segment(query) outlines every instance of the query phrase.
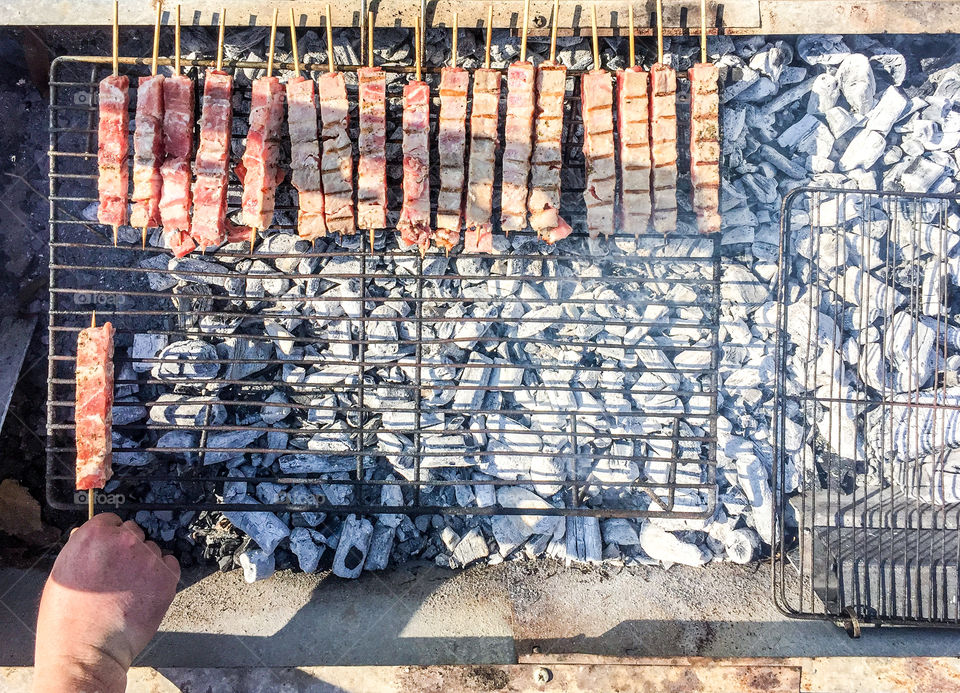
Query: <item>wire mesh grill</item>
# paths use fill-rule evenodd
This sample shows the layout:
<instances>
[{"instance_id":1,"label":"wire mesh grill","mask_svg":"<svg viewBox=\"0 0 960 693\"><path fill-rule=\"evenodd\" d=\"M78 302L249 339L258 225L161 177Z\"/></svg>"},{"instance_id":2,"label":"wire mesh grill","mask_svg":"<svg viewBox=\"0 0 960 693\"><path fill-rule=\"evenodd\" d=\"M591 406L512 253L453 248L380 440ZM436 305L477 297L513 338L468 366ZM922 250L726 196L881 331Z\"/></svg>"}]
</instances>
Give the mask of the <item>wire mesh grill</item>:
<instances>
[{"instance_id":1,"label":"wire mesh grill","mask_svg":"<svg viewBox=\"0 0 960 693\"><path fill-rule=\"evenodd\" d=\"M309 244L296 240L289 183L278 188L276 226L262 236L252 256L244 242L177 263L164 248L157 232L142 251L139 230L122 229L119 248L96 222L96 85L110 67L102 58L56 59L51 76L50 263L50 366L48 414L48 499L55 507L75 508L73 411L75 340L96 307L98 322L110 320L116 328L115 474L105 490L106 499L129 509L252 510L235 492L238 484L279 485L283 488L256 510L382 513L532 514L531 508L500 507L495 489L520 484L550 500L535 515L704 517L715 505L719 276L718 244L687 226L671 236L621 233L606 241L588 242L584 231L578 94L571 78L564 134L563 212L575 228L574 236L551 248L539 243L531 232L512 234L497 255L443 257L400 250L393 230L378 232L373 248L365 234ZM405 68L388 68L388 176L391 210L399 209L401 93ZM232 158L242 153L250 89L237 82ZM146 357L133 349L143 338L195 350L179 359L168 349ZM142 60L126 60L122 71L132 76L148 74ZM238 210L240 187L235 177L230 186L230 212ZM356 82L352 67L346 69L350 101L356 109ZM234 62L225 68L254 73L264 65ZM284 413L265 400L282 392ZM209 62L187 61L195 77ZM355 143L357 118L350 119Z\"/></svg>"},{"instance_id":2,"label":"wire mesh grill","mask_svg":"<svg viewBox=\"0 0 960 693\"><path fill-rule=\"evenodd\" d=\"M783 202L777 388L777 501L773 579L775 598L780 608L792 616L905 624L960 625L959 541L960 491L958 354L957 287L960 276L958 205L955 196L814 188L795 189ZM799 582L788 573L799 572Z\"/></svg>"}]
</instances>

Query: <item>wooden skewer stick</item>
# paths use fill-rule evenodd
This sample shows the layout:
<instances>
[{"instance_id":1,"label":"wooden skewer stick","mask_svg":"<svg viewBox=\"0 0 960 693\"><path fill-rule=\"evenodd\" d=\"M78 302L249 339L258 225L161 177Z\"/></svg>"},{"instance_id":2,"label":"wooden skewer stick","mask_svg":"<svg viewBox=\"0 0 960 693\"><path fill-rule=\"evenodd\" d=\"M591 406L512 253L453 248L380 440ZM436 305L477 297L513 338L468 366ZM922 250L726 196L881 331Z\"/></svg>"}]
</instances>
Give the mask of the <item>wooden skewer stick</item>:
<instances>
[{"instance_id":1,"label":"wooden skewer stick","mask_svg":"<svg viewBox=\"0 0 960 693\"><path fill-rule=\"evenodd\" d=\"M369 10L367 18L367 27L368 37L367 41L368 59L368 66L374 69L374 13ZM371 255L374 251L375 237L375 229L371 228L369 232L370 249Z\"/></svg>"},{"instance_id":2,"label":"wooden skewer stick","mask_svg":"<svg viewBox=\"0 0 960 693\"><path fill-rule=\"evenodd\" d=\"M488 5L486 33L485 58L485 68L489 70L491 62L490 57L491 53L492 31L492 5Z\"/></svg>"},{"instance_id":3,"label":"wooden skewer stick","mask_svg":"<svg viewBox=\"0 0 960 693\"><path fill-rule=\"evenodd\" d=\"M421 81L421 18L418 16L415 23L415 51L416 81Z\"/></svg>"},{"instance_id":4,"label":"wooden skewer stick","mask_svg":"<svg viewBox=\"0 0 960 693\"><path fill-rule=\"evenodd\" d=\"M112 42L113 56L113 76L118 76L119 72L119 36L118 9L119 1L115 0L113 10Z\"/></svg>"},{"instance_id":5,"label":"wooden skewer stick","mask_svg":"<svg viewBox=\"0 0 960 693\"><path fill-rule=\"evenodd\" d=\"M523 19L521 38L520 62L525 62L526 58L527 37L528 27L529 5L529 0L525 0L524 4Z\"/></svg>"},{"instance_id":6,"label":"wooden skewer stick","mask_svg":"<svg viewBox=\"0 0 960 693\"><path fill-rule=\"evenodd\" d=\"M634 12L632 1L628 8L629 35L628 39L629 51L629 66L632 68L636 67L635 44Z\"/></svg>"},{"instance_id":7,"label":"wooden skewer stick","mask_svg":"<svg viewBox=\"0 0 960 693\"><path fill-rule=\"evenodd\" d=\"M87 498L88 496L88 520L93 519L95 512L95 489L88 489ZM96 314L95 309L92 311L91 322L91 327L96 328Z\"/></svg>"},{"instance_id":8,"label":"wooden skewer stick","mask_svg":"<svg viewBox=\"0 0 960 693\"><path fill-rule=\"evenodd\" d=\"M328 49L328 60L329 72L331 73L335 72L334 52L332 28L331 6L327 3L326 8L326 30Z\"/></svg>"},{"instance_id":9,"label":"wooden skewer stick","mask_svg":"<svg viewBox=\"0 0 960 693\"><path fill-rule=\"evenodd\" d=\"M225 20L226 7L221 8L220 16L216 62L216 70L220 71L222 68L223 46L224 42Z\"/></svg>"},{"instance_id":10,"label":"wooden skewer stick","mask_svg":"<svg viewBox=\"0 0 960 693\"><path fill-rule=\"evenodd\" d=\"M706 0L701 0L700 5L700 32L701 54L701 63L707 63L707 41L706 18Z\"/></svg>"},{"instance_id":11,"label":"wooden skewer stick","mask_svg":"<svg viewBox=\"0 0 960 693\"><path fill-rule=\"evenodd\" d=\"M180 41L180 14L181 6L178 4L176 8L175 33L175 45L174 68L174 76L180 76L180 62L181 58Z\"/></svg>"},{"instance_id":12,"label":"wooden skewer stick","mask_svg":"<svg viewBox=\"0 0 960 693\"><path fill-rule=\"evenodd\" d=\"M300 77L300 65L297 41L296 25L294 10L291 6L289 11L292 42L293 66L296 77Z\"/></svg>"},{"instance_id":13,"label":"wooden skewer stick","mask_svg":"<svg viewBox=\"0 0 960 693\"><path fill-rule=\"evenodd\" d=\"M592 5L591 17L592 33L592 39L594 63L594 70L601 70L599 51L597 23L596 5L595 1Z\"/></svg>"},{"instance_id":14,"label":"wooden skewer stick","mask_svg":"<svg viewBox=\"0 0 960 693\"><path fill-rule=\"evenodd\" d=\"M273 72L275 46L278 15L278 8L274 7L269 43L269 49L267 71L267 77L271 77Z\"/></svg>"},{"instance_id":15,"label":"wooden skewer stick","mask_svg":"<svg viewBox=\"0 0 960 693\"><path fill-rule=\"evenodd\" d=\"M159 37L161 22L161 16L162 4L158 3L156 11L155 24L155 30L153 40L153 45L151 65L151 73L154 77L157 73L159 45ZM142 234L142 249L145 249L147 238L147 226L141 228Z\"/></svg>"},{"instance_id":16,"label":"wooden skewer stick","mask_svg":"<svg viewBox=\"0 0 960 693\"><path fill-rule=\"evenodd\" d=\"M552 21L551 38L550 61L552 64L556 62L556 49L558 29L559 5L559 0L554 0L554 4Z\"/></svg>"},{"instance_id":17,"label":"wooden skewer stick","mask_svg":"<svg viewBox=\"0 0 960 693\"><path fill-rule=\"evenodd\" d=\"M452 37L452 67L457 68L457 57L458 51L457 47L458 35L458 13L454 12L453 16Z\"/></svg>"},{"instance_id":18,"label":"wooden skewer stick","mask_svg":"<svg viewBox=\"0 0 960 693\"><path fill-rule=\"evenodd\" d=\"M657 0L656 5L657 38L658 50L658 63L663 64L663 29L662 6L662 0Z\"/></svg>"}]
</instances>

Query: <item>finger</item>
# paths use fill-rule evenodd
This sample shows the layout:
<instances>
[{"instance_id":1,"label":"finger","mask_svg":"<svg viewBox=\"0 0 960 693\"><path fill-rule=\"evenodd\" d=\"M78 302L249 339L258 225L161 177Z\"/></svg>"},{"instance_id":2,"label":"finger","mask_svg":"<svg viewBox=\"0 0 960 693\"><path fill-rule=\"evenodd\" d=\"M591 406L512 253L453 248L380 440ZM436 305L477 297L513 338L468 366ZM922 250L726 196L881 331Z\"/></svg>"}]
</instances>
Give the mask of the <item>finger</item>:
<instances>
[{"instance_id":1,"label":"finger","mask_svg":"<svg viewBox=\"0 0 960 693\"><path fill-rule=\"evenodd\" d=\"M165 555L162 559L164 563L171 573L173 573L177 581L180 579L181 571L179 563L173 555Z\"/></svg>"},{"instance_id":2,"label":"finger","mask_svg":"<svg viewBox=\"0 0 960 693\"><path fill-rule=\"evenodd\" d=\"M149 551L154 554L157 558L161 558L161 551L159 547L155 542L151 541L146 541L144 544Z\"/></svg>"},{"instance_id":3,"label":"finger","mask_svg":"<svg viewBox=\"0 0 960 693\"><path fill-rule=\"evenodd\" d=\"M131 533L138 538L139 541L145 541L145 536L144 532L133 520L128 520L122 523L121 528L122 529Z\"/></svg>"}]
</instances>

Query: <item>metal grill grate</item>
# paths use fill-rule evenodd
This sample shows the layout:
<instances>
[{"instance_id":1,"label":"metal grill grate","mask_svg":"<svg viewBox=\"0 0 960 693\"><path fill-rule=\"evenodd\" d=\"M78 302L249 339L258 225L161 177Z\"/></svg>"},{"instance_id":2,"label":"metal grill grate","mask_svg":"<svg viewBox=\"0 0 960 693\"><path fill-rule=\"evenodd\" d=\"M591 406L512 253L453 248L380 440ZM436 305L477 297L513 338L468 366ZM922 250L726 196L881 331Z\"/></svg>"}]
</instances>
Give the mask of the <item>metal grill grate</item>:
<instances>
[{"instance_id":1,"label":"metal grill grate","mask_svg":"<svg viewBox=\"0 0 960 693\"><path fill-rule=\"evenodd\" d=\"M382 513L531 514L531 510L483 502L492 487L524 485L549 498L553 507L536 509L537 515L702 517L712 512L715 502L719 279L718 241L699 236L690 225L670 236L620 234L608 241L588 242L583 230L581 128L576 87L569 93L565 130L564 211L576 235L549 249L530 232L510 235L511 248L493 256L420 255L399 250L394 231L379 232L373 249L366 235L292 247L277 242L291 238L294 214L288 182L279 186L276 227L261 239L251 259L246 244L231 244L177 266L154 233L145 251L140 248L139 230L122 229L119 248L91 218L96 197L96 85L110 67L100 58L60 58L53 63L51 83L50 258L50 364L48 418L48 499L55 507L73 508L73 379L76 333L90 322L91 309L116 326L117 420L133 419L132 407L153 410L173 397L191 396L197 416L182 426L143 416L114 426L114 478L105 490L126 509L252 509L225 490L226 482L272 483L312 492L281 494L257 510ZM198 339L217 348L190 361L190 369L216 372L211 380L169 379L161 370L183 365L172 358L131 358L134 334L165 335L169 342ZM387 68L390 208L399 208L401 68ZM233 149L237 161L246 128L249 88L237 85ZM276 424L262 422L268 394L284 392L291 413ZM254 289L264 282L304 289L301 297ZM143 61L127 59L122 70L132 76L148 73ZM356 103L356 77L345 67L352 104ZM250 261L270 262L261 274L246 273ZM237 210L240 187L231 181L230 210ZM258 70L262 64L236 62L225 69ZM290 329L279 341L266 332L279 326ZM209 62L190 61L194 75Z\"/></svg>"},{"instance_id":2,"label":"metal grill grate","mask_svg":"<svg viewBox=\"0 0 960 693\"><path fill-rule=\"evenodd\" d=\"M806 188L793 191L783 202L777 390L777 514L773 577L775 598L780 608L792 616L901 624L960 625L960 541L960 467L955 450L960 444L960 393L957 376L958 347L957 290L960 269L957 198L945 195Z\"/></svg>"}]
</instances>

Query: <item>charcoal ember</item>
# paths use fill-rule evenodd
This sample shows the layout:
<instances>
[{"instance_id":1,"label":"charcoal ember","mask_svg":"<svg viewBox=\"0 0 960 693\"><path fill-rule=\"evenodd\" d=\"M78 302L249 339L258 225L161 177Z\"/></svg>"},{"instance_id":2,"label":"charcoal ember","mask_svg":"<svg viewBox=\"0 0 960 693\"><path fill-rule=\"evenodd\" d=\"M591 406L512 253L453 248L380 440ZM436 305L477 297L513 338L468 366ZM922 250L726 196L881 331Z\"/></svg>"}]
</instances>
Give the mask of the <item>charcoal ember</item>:
<instances>
[{"instance_id":1,"label":"charcoal ember","mask_svg":"<svg viewBox=\"0 0 960 693\"><path fill-rule=\"evenodd\" d=\"M344 520L334 558L332 571L335 575L345 578L355 578L360 575L373 537L374 529L372 523L364 518L359 518L355 515L350 515Z\"/></svg>"},{"instance_id":2,"label":"charcoal ember","mask_svg":"<svg viewBox=\"0 0 960 693\"><path fill-rule=\"evenodd\" d=\"M835 74L842 94L854 113L867 114L875 104L876 82L873 72L873 67L865 54L853 53L846 57L840 64Z\"/></svg>"},{"instance_id":3,"label":"charcoal ember","mask_svg":"<svg viewBox=\"0 0 960 693\"><path fill-rule=\"evenodd\" d=\"M676 534L667 531L646 519L641 525L639 536L641 549L650 557L666 564L678 563L691 566L701 566L708 562L711 557L710 551L702 546L685 541Z\"/></svg>"},{"instance_id":4,"label":"charcoal ember","mask_svg":"<svg viewBox=\"0 0 960 693\"><path fill-rule=\"evenodd\" d=\"M380 521L374 527L369 548L364 563L363 569L370 571L384 570L388 565L391 553L395 542L396 528Z\"/></svg>"},{"instance_id":5,"label":"charcoal ember","mask_svg":"<svg viewBox=\"0 0 960 693\"><path fill-rule=\"evenodd\" d=\"M290 549L296 557L301 570L306 573L312 573L316 571L321 557L326 547L321 534L314 530L301 527L291 529L290 538Z\"/></svg>"},{"instance_id":6,"label":"charcoal ember","mask_svg":"<svg viewBox=\"0 0 960 693\"><path fill-rule=\"evenodd\" d=\"M844 41L843 37L836 35L804 35L797 38L796 50L799 57L809 65L839 65L851 51Z\"/></svg>"},{"instance_id":7,"label":"charcoal ember","mask_svg":"<svg viewBox=\"0 0 960 693\"><path fill-rule=\"evenodd\" d=\"M251 584L257 581L266 579L272 576L275 571L275 559L273 553L258 549L248 549L240 554L238 560L239 564L242 569L245 582Z\"/></svg>"},{"instance_id":8,"label":"charcoal ember","mask_svg":"<svg viewBox=\"0 0 960 693\"><path fill-rule=\"evenodd\" d=\"M219 426L226 421L227 414L226 409L222 404L209 404L209 398L187 396L167 393L159 396L149 410L149 420L154 423L187 427L210 426Z\"/></svg>"},{"instance_id":9,"label":"charcoal ember","mask_svg":"<svg viewBox=\"0 0 960 693\"><path fill-rule=\"evenodd\" d=\"M220 368L216 349L212 344L199 340L184 340L170 344L162 349L157 355L159 362L154 365L151 372L154 378L165 380L189 382L199 380L212 380L218 376Z\"/></svg>"}]
</instances>

